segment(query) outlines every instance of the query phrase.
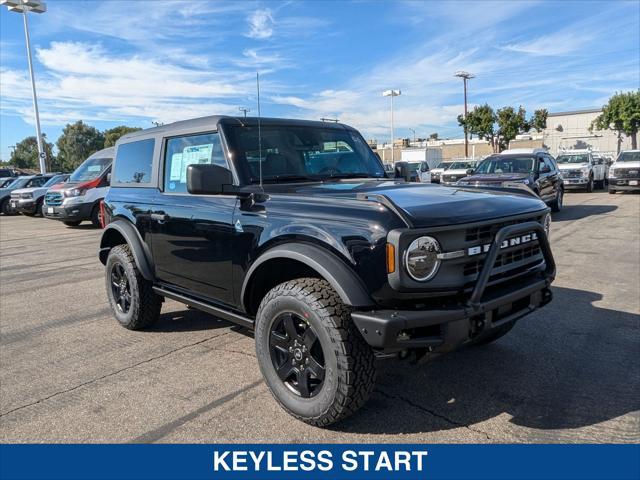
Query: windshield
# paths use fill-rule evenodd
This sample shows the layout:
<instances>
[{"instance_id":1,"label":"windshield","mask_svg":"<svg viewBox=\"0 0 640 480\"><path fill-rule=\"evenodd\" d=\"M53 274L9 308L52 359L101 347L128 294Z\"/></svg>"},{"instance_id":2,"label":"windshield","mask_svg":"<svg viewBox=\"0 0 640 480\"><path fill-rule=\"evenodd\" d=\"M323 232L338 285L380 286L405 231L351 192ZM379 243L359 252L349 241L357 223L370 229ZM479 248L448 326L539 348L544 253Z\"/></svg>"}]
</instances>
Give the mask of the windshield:
<instances>
[{"instance_id":1,"label":"windshield","mask_svg":"<svg viewBox=\"0 0 640 480\"><path fill-rule=\"evenodd\" d=\"M13 182L15 180L12 178L2 178L4 179L0 179L0 188L3 188L7 186Z\"/></svg>"},{"instance_id":2,"label":"windshield","mask_svg":"<svg viewBox=\"0 0 640 480\"><path fill-rule=\"evenodd\" d=\"M58 175L51 177L43 186L43 187L47 187L52 186L58 183L59 183L65 179L66 175Z\"/></svg>"},{"instance_id":3,"label":"windshield","mask_svg":"<svg viewBox=\"0 0 640 480\"><path fill-rule=\"evenodd\" d=\"M18 177L11 182L5 187L8 188L18 188L24 185L26 182L30 177Z\"/></svg>"},{"instance_id":4,"label":"windshield","mask_svg":"<svg viewBox=\"0 0 640 480\"><path fill-rule=\"evenodd\" d=\"M515 174L528 174L534 170L534 158L530 157L496 157L492 158L488 158L481 162L475 171L476 174L502 174L506 173Z\"/></svg>"},{"instance_id":5,"label":"windshield","mask_svg":"<svg viewBox=\"0 0 640 480\"><path fill-rule=\"evenodd\" d=\"M455 162L454 162L450 165L449 170L468 169L474 169L477 163L476 161L457 161Z\"/></svg>"},{"instance_id":6,"label":"windshield","mask_svg":"<svg viewBox=\"0 0 640 480\"><path fill-rule=\"evenodd\" d=\"M409 161L408 166L411 171L415 171L420 169L421 167L421 163L419 162L410 162Z\"/></svg>"},{"instance_id":7,"label":"windshield","mask_svg":"<svg viewBox=\"0 0 640 480\"><path fill-rule=\"evenodd\" d=\"M111 164L112 160L111 158L89 158L78 167L69 178L69 182L80 182L92 180L96 178Z\"/></svg>"},{"instance_id":8,"label":"windshield","mask_svg":"<svg viewBox=\"0 0 640 480\"><path fill-rule=\"evenodd\" d=\"M560 155L556 158L556 163L589 163L589 154L572 155L568 155L564 154Z\"/></svg>"},{"instance_id":9,"label":"windshield","mask_svg":"<svg viewBox=\"0 0 640 480\"><path fill-rule=\"evenodd\" d=\"M238 126L234 125L229 127L228 137L230 149L237 158L238 164L251 183L260 183L260 163L262 163L262 174L263 182L306 180L323 180L329 178L359 178L368 177L385 178L385 172L381 162L358 133L352 130L311 126L269 125L261 127L260 143L257 126Z\"/></svg>"},{"instance_id":10,"label":"windshield","mask_svg":"<svg viewBox=\"0 0 640 480\"><path fill-rule=\"evenodd\" d=\"M630 162L634 161L636 162L640 161L640 151L636 152L622 152L617 159L617 162Z\"/></svg>"},{"instance_id":11,"label":"windshield","mask_svg":"<svg viewBox=\"0 0 640 480\"><path fill-rule=\"evenodd\" d=\"M438 164L436 168L443 169L447 169L453 163L451 162L442 162Z\"/></svg>"}]
</instances>

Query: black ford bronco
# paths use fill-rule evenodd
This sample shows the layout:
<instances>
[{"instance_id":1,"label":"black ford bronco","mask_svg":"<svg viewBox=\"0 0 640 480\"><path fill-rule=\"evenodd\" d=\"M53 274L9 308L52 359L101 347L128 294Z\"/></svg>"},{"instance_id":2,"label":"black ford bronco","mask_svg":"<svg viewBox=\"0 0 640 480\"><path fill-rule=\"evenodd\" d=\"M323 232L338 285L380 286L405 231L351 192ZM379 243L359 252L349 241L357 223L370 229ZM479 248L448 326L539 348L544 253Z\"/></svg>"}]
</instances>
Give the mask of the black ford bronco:
<instances>
[{"instance_id":1,"label":"black ford bronco","mask_svg":"<svg viewBox=\"0 0 640 480\"><path fill-rule=\"evenodd\" d=\"M163 298L169 298L254 330L257 356L264 379L276 399L290 414L310 424L326 426L354 412L365 403L374 386L376 357L394 355L422 359L452 350L464 344L485 344L507 333L519 319L552 300L549 288L556 271L548 240L549 210L541 200L524 196L387 179L383 165L358 132L347 125L309 121L214 116L176 123L129 134L118 140L110 188L103 205L105 227L98 256L106 268L106 291L116 319L127 329L149 328L159 317Z\"/></svg>"}]
</instances>

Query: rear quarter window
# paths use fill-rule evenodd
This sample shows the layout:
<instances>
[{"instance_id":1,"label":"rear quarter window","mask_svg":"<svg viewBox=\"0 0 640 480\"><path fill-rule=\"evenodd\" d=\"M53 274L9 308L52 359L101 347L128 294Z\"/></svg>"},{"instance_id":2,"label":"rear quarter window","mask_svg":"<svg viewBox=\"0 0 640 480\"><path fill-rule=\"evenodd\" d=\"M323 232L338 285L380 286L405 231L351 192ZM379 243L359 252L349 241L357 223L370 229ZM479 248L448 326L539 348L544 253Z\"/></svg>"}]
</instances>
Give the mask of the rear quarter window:
<instances>
[{"instance_id":1,"label":"rear quarter window","mask_svg":"<svg viewBox=\"0 0 640 480\"><path fill-rule=\"evenodd\" d=\"M117 183L141 185L152 183L152 175L153 157L155 145L155 139L143 139L145 140L134 141L126 143L120 145L117 150L112 183Z\"/></svg>"}]
</instances>

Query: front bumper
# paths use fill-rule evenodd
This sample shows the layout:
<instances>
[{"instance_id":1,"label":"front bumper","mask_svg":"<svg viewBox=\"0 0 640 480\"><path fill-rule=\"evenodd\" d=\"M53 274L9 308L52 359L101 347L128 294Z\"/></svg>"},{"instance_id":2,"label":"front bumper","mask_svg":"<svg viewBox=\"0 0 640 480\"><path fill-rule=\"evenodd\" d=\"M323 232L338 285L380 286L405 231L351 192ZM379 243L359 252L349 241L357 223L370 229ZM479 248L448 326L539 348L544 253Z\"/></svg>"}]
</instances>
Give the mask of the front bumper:
<instances>
[{"instance_id":1,"label":"front bumper","mask_svg":"<svg viewBox=\"0 0 640 480\"><path fill-rule=\"evenodd\" d=\"M629 179L625 178L623 179L609 177L609 189L615 190L636 191L640 190L640 179L632 179L634 178Z\"/></svg>"},{"instance_id":2,"label":"front bumper","mask_svg":"<svg viewBox=\"0 0 640 480\"><path fill-rule=\"evenodd\" d=\"M25 213L32 214L36 213L37 203L34 199L11 199L11 206L16 210L21 213Z\"/></svg>"},{"instance_id":3,"label":"front bumper","mask_svg":"<svg viewBox=\"0 0 640 480\"><path fill-rule=\"evenodd\" d=\"M549 287L555 277L555 264L544 229L537 221L505 226L495 236L473 291L467 301L450 308L426 310L394 310L390 309L352 312L351 317L367 343L373 348L387 352L411 349L428 349L435 352L443 352L450 351L471 340L487 335L494 329L516 320L549 303L553 297ZM489 278L502 243L507 238L517 234L536 230L545 262L545 270L533 278L527 277L518 282L508 282L508 286L498 289L493 289L485 295Z\"/></svg>"},{"instance_id":4,"label":"front bumper","mask_svg":"<svg viewBox=\"0 0 640 480\"><path fill-rule=\"evenodd\" d=\"M93 203L75 203L70 205L51 206L45 204L43 208L43 214L46 218L64 221L79 221L90 220L93 206Z\"/></svg>"},{"instance_id":5,"label":"front bumper","mask_svg":"<svg viewBox=\"0 0 640 480\"><path fill-rule=\"evenodd\" d=\"M589 177L578 177L576 178L563 178L563 184L565 189L586 189L590 181Z\"/></svg>"}]
</instances>

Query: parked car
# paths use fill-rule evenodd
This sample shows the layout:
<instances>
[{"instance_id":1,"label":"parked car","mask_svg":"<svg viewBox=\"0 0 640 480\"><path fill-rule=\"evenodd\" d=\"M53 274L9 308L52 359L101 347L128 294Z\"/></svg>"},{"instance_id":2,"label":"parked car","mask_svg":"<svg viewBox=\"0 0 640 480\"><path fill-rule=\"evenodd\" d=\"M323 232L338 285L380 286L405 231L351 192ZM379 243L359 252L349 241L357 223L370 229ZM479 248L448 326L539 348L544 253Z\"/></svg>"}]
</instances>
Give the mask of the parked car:
<instances>
[{"instance_id":1,"label":"parked car","mask_svg":"<svg viewBox=\"0 0 640 480\"><path fill-rule=\"evenodd\" d=\"M4 178L8 177L15 178L17 175L14 169L8 168L0 168L0 178Z\"/></svg>"},{"instance_id":2,"label":"parked car","mask_svg":"<svg viewBox=\"0 0 640 480\"><path fill-rule=\"evenodd\" d=\"M97 227L101 225L100 203L104 197L109 187L111 166L115 149L111 147L94 153L77 168L62 187L50 189L45 195L43 213L46 218L59 220L68 226L77 226L83 221L91 221L93 225Z\"/></svg>"},{"instance_id":3,"label":"parked car","mask_svg":"<svg viewBox=\"0 0 640 480\"><path fill-rule=\"evenodd\" d=\"M543 149L513 149L506 150L499 154L490 155L481 162L471 174L458 181L456 185L478 187L511 188L524 186L538 196L557 213L562 208L564 191L563 180L555 160Z\"/></svg>"},{"instance_id":4,"label":"parked car","mask_svg":"<svg viewBox=\"0 0 640 480\"><path fill-rule=\"evenodd\" d=\"M12 182L5 187L0 189L0 212L6 215L15 215L18 213L16 209L12 207L11 194L14 190L32 187L40 187L46 183L54 174L47 174L43 175L39 174L37 175L16 177L13 182Z\"/></svg>"},{"instance_id":5,"label":"parked car","mask_svg":"<svg viewBox=\"0 0 640 480\"><path fill-rule=\"evenodd\" d=\"M410 174L409 182L414 182L431 183L431 175L427 161L417 162L398 161L394 165L396 178L402 178L401 170L403 165L406 165L409 170Z\"/></svg>"},{"instance_id":6,"label":"parked car","mask_svg":"<svg viewBox=\"0 0 640 480\"><path fill-rule=\"evenodd\" d=\"M116 319L123 327L134 330L148 328L159 319L163 298L169 298L254 330L257 361L269 389L283 408L296 418L313 425L326 426L352 414L364 404L374 388L376 356L397 355L421 359L451 351L465 344L484 345L506 334L520 318L551 301L555 267L548 240L550 216L548 207L538 198L468 189L440 188L434 185L389 180L381 163L359 133L348 125L298 120L242 118L212 116L126 134L117 142L111 187L103 202L105 227L100 243L99 259L105 266L106 296ZM327 144L340 141L347 150L336 156L323 155Z\"/></svg>"},{"instance_id":7,"label":"parked car","mask_svg":"<svg viewBox=\"0 0 640 480\"><path fill-rule=\"evenodd\" d=\"M453 163L452 159L447 161L443 161L439 163L436 167L431 170L431 183L440 183L440 179L443 172L449 168Z\"/></svg>"},{"instance_id":8,"label":"parked car","mask_svg":"<svg viewBox=\"0 0 640 480\"><path fill-rule=\"evenodd\" d=\"M6 187L15 180L16 177L0 177L0 189Z\"/></svg>"},{"instance_id":9,"label":"parked car","mask_svg":"<svg viewBox=\"0 0 640 480\"><path fill-rule=\"evenodd\" d=\"M605 174L606 166L603 157L595 159L590 150L572 150L561 153L555 158L562 174L565 189L583 189L590 193L595 188L604 188L606 179Z\"/></svg>"},{"instance_id":10,"label":"parked car","mask_svg":"<svg viewBox=\"0 0 640 480\"><path fill-rule=\"evenodd\" d=\"M640 150L627 150L620 153L616 160L611 166L609 173L609 184L608 191L612 194L618 191L636 191L640 190Z\"/></svg>"},{"instance_id":11,"label":"parked car","mask_svg":"<svg viewBox=\"0 0 640 480\"><path fill-rule=\"evenodd\" d=\"M471 159L463 159L454 161L445 172L442 173L440 177L440 184L445 185L454 185L459 180L468 175L467 172L476 168L478 161Z\"/></svg>"},{"instance_id":12,"label":"parked car","mask_svg":"<svg viewBox=\"0 0 640 480\"><path fill-rule=\"evenodd\" d=\"M63 183L69 178L69 174L53 174L47 182L40 187L33 187L14 190L11 194L11 207L21 213L30 216L42 214L42 210L45 194L52 186Z\"/></svg>"}]
</instances>

